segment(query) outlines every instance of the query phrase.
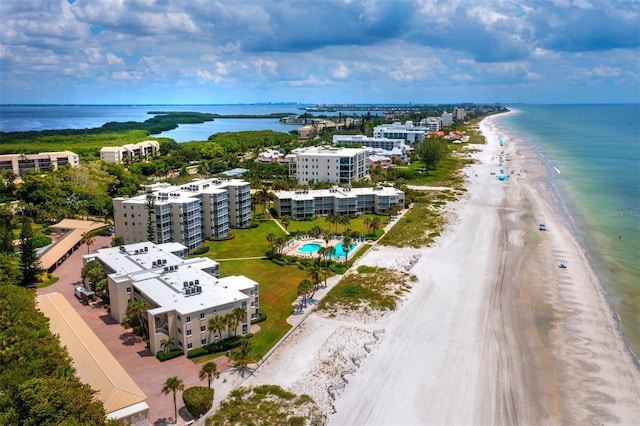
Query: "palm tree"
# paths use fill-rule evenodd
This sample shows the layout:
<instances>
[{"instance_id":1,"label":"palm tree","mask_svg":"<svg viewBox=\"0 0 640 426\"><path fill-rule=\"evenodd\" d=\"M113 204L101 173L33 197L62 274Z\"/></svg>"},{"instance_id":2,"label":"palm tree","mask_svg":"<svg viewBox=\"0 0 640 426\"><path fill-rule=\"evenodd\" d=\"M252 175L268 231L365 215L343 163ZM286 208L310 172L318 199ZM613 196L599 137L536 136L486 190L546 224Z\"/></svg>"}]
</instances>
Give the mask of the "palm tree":
<instances>
[{"instance_id":1,"label":"palm tree","mask_svg":"<svg viewBox=\"0 0 640 426\"><path fill-rule=\"evenodd\" d=\"M128 303L125 314L125 322L129 324L140 328L143 338L147 339L148 335L147 330L146 313L149 308L148 304L145 300L139 299L133 299Z\"/></svg>"},{"instance_id":2,"label":"palm tree","mask_svg":"<svg viewBox=\"0 0 640 426\"><path fill-rule=\"evenodd\" d=\"M226 338L230 337L230 329L234 322L235 321L233 315L229 311L223 318L226 331Z\"/></svg>"},{"instance_id":3,"label":"palm tree","mask_svg":"<svg viewBox=\"0 0 640 426\"><path fill-rule=\"evenodd\" d=\"M330 230L327 229L322 231L323 238L326 246L328 246L329 243L331 239Z\"/></svg>"},{"instance_id":4,"label":"palm tree","mask_svg":"<svg viewBox=\"0 0 640 426\"><path fill-rule=\"evenodd\" d=\"M310 230L310 234L316 238L322 234L322 232L323 232L321 227L317 225L314 225Z\"/></svg>"},{"instance_id":5,"label":"palm tree","mask_svg":"<svg viewBox=\"0 0 640 426\"><path fill-rule=\"evenodd\" d=\"M323 280L325 276L324 269L322 266L322 262L320 258L316 258L313 263L309 268L309 277L313 285L313 292L310 297L312 298L314 293L317 289L318 284Z\"/></svg>"},{"instance_id":6,"label":"palm tree","mask_svg":"<svg viewBox=\"0 0 640 426\"><path fill-rule=\"evenodd\" d=\"M208 379L208 387L211 387L211 384L214 379L219 378L220 373L217 369L217 364L212 361L208 361L202 366L199 372L199 379L201 380Z\"/></svg>"},{"instance_id":7,"label":"palm tree","mask_svg":"<svg viewBox=\"0 0 640 426\"><path fill-rule=\"evenodd\" d=\"M166 353L168 352L170 347L173 343L173 337L168 337L167 339L163 339L161 342L161 348L164 353Z\"/></svg>"},{"instance_id":8,"label":"palm tree","mask_svg":"<svg viewBox=\"0 0 640 426\"><path fill-rule=\"evenodd\" d=\"M216 332L218 336L219 339L222 339L222 332L225 327L224 319L221 315L217 315L215 316L210 318L208 324L208 330L211 332Z\"/></svg>"},{"instance_id":9,"label":"palm tree","mask_svg":"<svg viewBox=\"0 0 640 426\"><path fill-rule=\"evenodd\" d=\"M380 218L376 217L371 220L371 228L373 232L377 231L380 227L381 223Z\"/></svg>"},{"instance_id":10,"label":"palm tree","mask_svg":"<svg viewBox=\"0 0 640 426\"><path fill-rule=\"evenodd\" d=\"M339 222L339 218L337 215L333 214L329 214L325 219L329 224L335 224L336 226L336 234L337 232L337 225Z\"/></svg>"},{"instance_id":11,"label":"palm tree","mask_svg":"<svg viewBox=\"0 0 640 426\"><path fill-rule=\"evenodd\" d=\"M352 238L349 232L347 232L343 237L342 243L342 247L345 254L345 265L347 265L348 259L348 253L350 248L352 244Z\"/></svg>"},{"instance_id":12,"label":"palm tree","mask_svg":"<svg viewBox=\"0 0 640 426\"><path fill-rule=\"evenodd\" d=\"M368 217L364 219L363 223L366 227L368 232L371 228L372 224L372 222L371 218L368 218Z\"/></svg>"},{"instance_id":13,"label":"palm tree","mask_svg":"<svg viewBox=\"0 0 640 426\"><path fill-rule=\"evenodd\" d=\"M237 307L232 310L229 315L230 315L230 325L233 330L235 336L236 334L237 336L237 328L241 322L246 319L246 311L240 307Z\"/></svg>"},{"instance_id":14,"label":"palm tree","mask_svg":"<svg viewBox=\"0 0 640 426\"><path fill-rule=\"evenodd\" d=\"M92 232L86 231L88 232L83 233L81 237L81 241L82 243L87 245L87 252L89 255L90 247L90 246L94 244L95 240L95 234L94 236Z\"/></svg>"},{"instance_id":15,"label":"palm tree","mask_svg":"<svg viewBox=\"0 0 640 426\"><path fill-rule=\"evenodd\" d=\"M184 384L182 380L175 376L166 379L162 389L162 393L166 395L170 393L173 393L174 410L175 416L174 418L177 425L177 406L176 395L178 391L184 391Z\"/></svg>"},{"instance_id":16,"label":"palm tree","mask_svg":"<svg viewBox=\"0 0 640 426\"><path fill-rule=\"evenodd\" d=\"M235 366L241 374L242 377L244 377L244 373L247 369L248 365L251 361L251 351L252 349L251 344L248 338L242 340L239 350L231 352L231 357L235 362Z\"/></svg>"},{"instance_id":17,"label":"palm tree","mask_svg":"<svg viewBox=\"0 0 640 426\"><path fill-rule=\"evenodd\" d=\"M266 238L270 245L270 252L275 252L275 245L277 238L276 234L270 233L266 236Z\"/></svg>"},{"instance_id":18,"label":"palm tree","mask_svg":"<svg viewBox=\"0 0 640 426\"><path fill-rule=\"evenodd\" d=\"M274 250L278 252L278 253L282 253L282 249L283 249L286 243L286 239L283 237L277 237L275 241L275 245Z\"/></svg>"},{"instance_id":19,"label":"palm tree","mask_svg":"<svg viewBox=\"0 0 640 426\"><path fill-rule=\"evenodd\" d=\"M299 283L297 291L299 296L302 296L302 303L305 308L307 305L307 295L312 291L313 287L313 286L312 282L307 279L304 279Z\"/></svg>"},{"instance_id":20,"label":"palm tree","mask_svg":"<svg viewBox=\"0 0 640 426\"><path fill-rule=\"evenodd\" d=\"M285 232L287 232L288 226L290 225L291 221L291 217L287 215L285 215L281 220L282 224L285 229Z\"/></svg>"},{"instance_id":21,"label":"palm tree","mask_svg":"<svg viewBox=\"0 0 640 426\"><path fill-rule=\"evenodd\" d=\"M345 227L345 234L348 230L348 225L350 224L350 220L349 216L345 215L344 216L340 216L339 223L344 225Z\"/></svg>"}]
</instances>

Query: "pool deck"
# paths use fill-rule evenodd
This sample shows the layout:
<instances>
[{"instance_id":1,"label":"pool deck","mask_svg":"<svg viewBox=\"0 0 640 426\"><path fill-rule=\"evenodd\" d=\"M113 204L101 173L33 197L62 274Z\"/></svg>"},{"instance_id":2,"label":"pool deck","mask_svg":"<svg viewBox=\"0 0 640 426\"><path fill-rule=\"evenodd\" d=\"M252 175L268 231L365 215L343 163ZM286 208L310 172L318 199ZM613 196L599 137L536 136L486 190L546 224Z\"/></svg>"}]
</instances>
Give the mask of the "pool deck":
<instances>
[{"instance_id":1,"label":"pool deck","mask_svg":"<svg viewBox=\"0 0 640 426\"><path fill-rule=\"evenodd\" d=\"M304 258L315 258L319 257L317 251L313 253L304 253L299 251L299 248L307 244L317 244L325 248L325 240L321 238L317 238L309 236L300 236L302 237L297 237L289 242L287 246L283 250L283 254L293 256ZM362 243L358 240L354 240L352 243L357 245L348 252L350 256L357 252L362 245ZM329 242L328 246L332 246L343 243L341 238L332 238ZM338 258L334 258L334 260L339 260Z\"/></svg>"}]
</instances>

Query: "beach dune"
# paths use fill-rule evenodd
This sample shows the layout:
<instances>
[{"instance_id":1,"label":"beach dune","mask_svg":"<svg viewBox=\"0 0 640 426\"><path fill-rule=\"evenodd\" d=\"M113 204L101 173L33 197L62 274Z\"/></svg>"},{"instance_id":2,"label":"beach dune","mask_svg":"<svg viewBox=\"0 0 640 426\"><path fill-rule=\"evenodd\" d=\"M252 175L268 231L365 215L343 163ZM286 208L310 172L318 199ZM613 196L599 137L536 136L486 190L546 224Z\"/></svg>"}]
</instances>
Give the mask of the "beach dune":
<instances>
[{"instance_id":1,"label":"beach dune","mask_svg":"<svg viewBox=\"0 0 640 426\"><path fill-rule=\"evenodd\" d=\"M419 279L398 311L369 322L358 318L324 318L313 312L302 325L252 376L246 384L276 383L312 396L327 413L329 425L496 424L637 424L640 418L640 376L636 360L628 350L585 254L562 217L565 213L545 181L546 170L531 149L508 139L500 146L494 116L483 119L480 127L488 142L474 156L477 163L469 167L468 192L462 199L449 207L450 225L432 248L400 249L378 246L358 261L363 264L409 269ZM502 151L508 151L510 178L500 182L491 174ZM538 231L538 222L545 222L549 231ZM560 259L568 260L568 268L559 268Z\"/></svg>"}]
</instances>

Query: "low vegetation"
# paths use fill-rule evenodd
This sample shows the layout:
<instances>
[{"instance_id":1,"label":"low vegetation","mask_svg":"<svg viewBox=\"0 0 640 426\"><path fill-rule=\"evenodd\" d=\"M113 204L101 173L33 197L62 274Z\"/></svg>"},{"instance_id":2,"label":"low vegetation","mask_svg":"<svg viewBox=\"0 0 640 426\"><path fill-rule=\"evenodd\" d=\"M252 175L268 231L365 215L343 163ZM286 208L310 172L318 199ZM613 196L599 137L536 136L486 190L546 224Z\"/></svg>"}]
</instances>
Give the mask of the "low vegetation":
<instances>
[{"instance_id":1,"label":"low vegetation","mask_svg":"<svg viewBox=\"0 0 640 426\"><path fill-rule=\"evenodd\" d=\"M343 277L339 283L331 289L318 305L318 309L332 315L342 311L380 311L395 310L401 296L410 289L411 283L417 281L417 277L408 273L391 269L365 266L360 266L355 273L349 273Z\"/></svg>"},{"instance_id":2,"label":"low vegetation","mask_svg":"<svg viewBox=\"0 0 640 426\"><path fill-rule=\"evenodd\" d=\"M230 425L289 425L293 426L316 425L322 425L326 423L326 418L312 398L307 395L297 395L276 385L263 385L254 388L240 387L232 391L213 416L206 419L206 426Z\"/></svg>"},{"instance_id":3,"label":"low vegetation","mask_svg":"<svg viewBox=\"0 0 640 426\"><path fill-rule=\"evenodd\" d=\"M186 408L188 411L194 418L198 418L208 412L212 406L214 395L214 389L210 387L194 386L184 390L182 394L182 398Z\"/></svg>"}]
</instances>

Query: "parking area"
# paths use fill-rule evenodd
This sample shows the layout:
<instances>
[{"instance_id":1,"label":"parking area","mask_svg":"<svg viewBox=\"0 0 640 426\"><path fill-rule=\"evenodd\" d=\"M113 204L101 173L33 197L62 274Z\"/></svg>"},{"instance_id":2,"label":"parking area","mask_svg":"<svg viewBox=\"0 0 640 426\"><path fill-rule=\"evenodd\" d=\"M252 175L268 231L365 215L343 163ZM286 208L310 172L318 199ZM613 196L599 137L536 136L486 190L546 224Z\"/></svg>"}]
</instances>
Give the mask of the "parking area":
<instances>
[{"instance_id":1,"label":"parking area","mask_svg":"<svg viewBox=\"0 0 640 426\"><path fill-rule=\"evenodd\" d=\"M87 246L83 245L61 264L53 273L60 279L54 285L37 290L39 295L54 292L62 293L65 297L147 396L151 423L155 425L173 424L174 411L172 394L164 395L161 391L164 383L168 377L176 376L184 382L185 389L192 386L206 386L206 382L198 379L200 365L192 363L185 355L162 363L145 347L145 343L138 337L127 331L108 314L106 307L99 304L84 305L73 295L80 279L82 264L82 256L87 254ZM111 236L98 236L90 248L91 252L110 244ZM216 361L219 371L225 371L229 369L226 357ZM181 395L177 394L178 408L183 407ZM178 424L183 424L190 418L184 418L179 415Z\"/></svg>"}]
</instances>

